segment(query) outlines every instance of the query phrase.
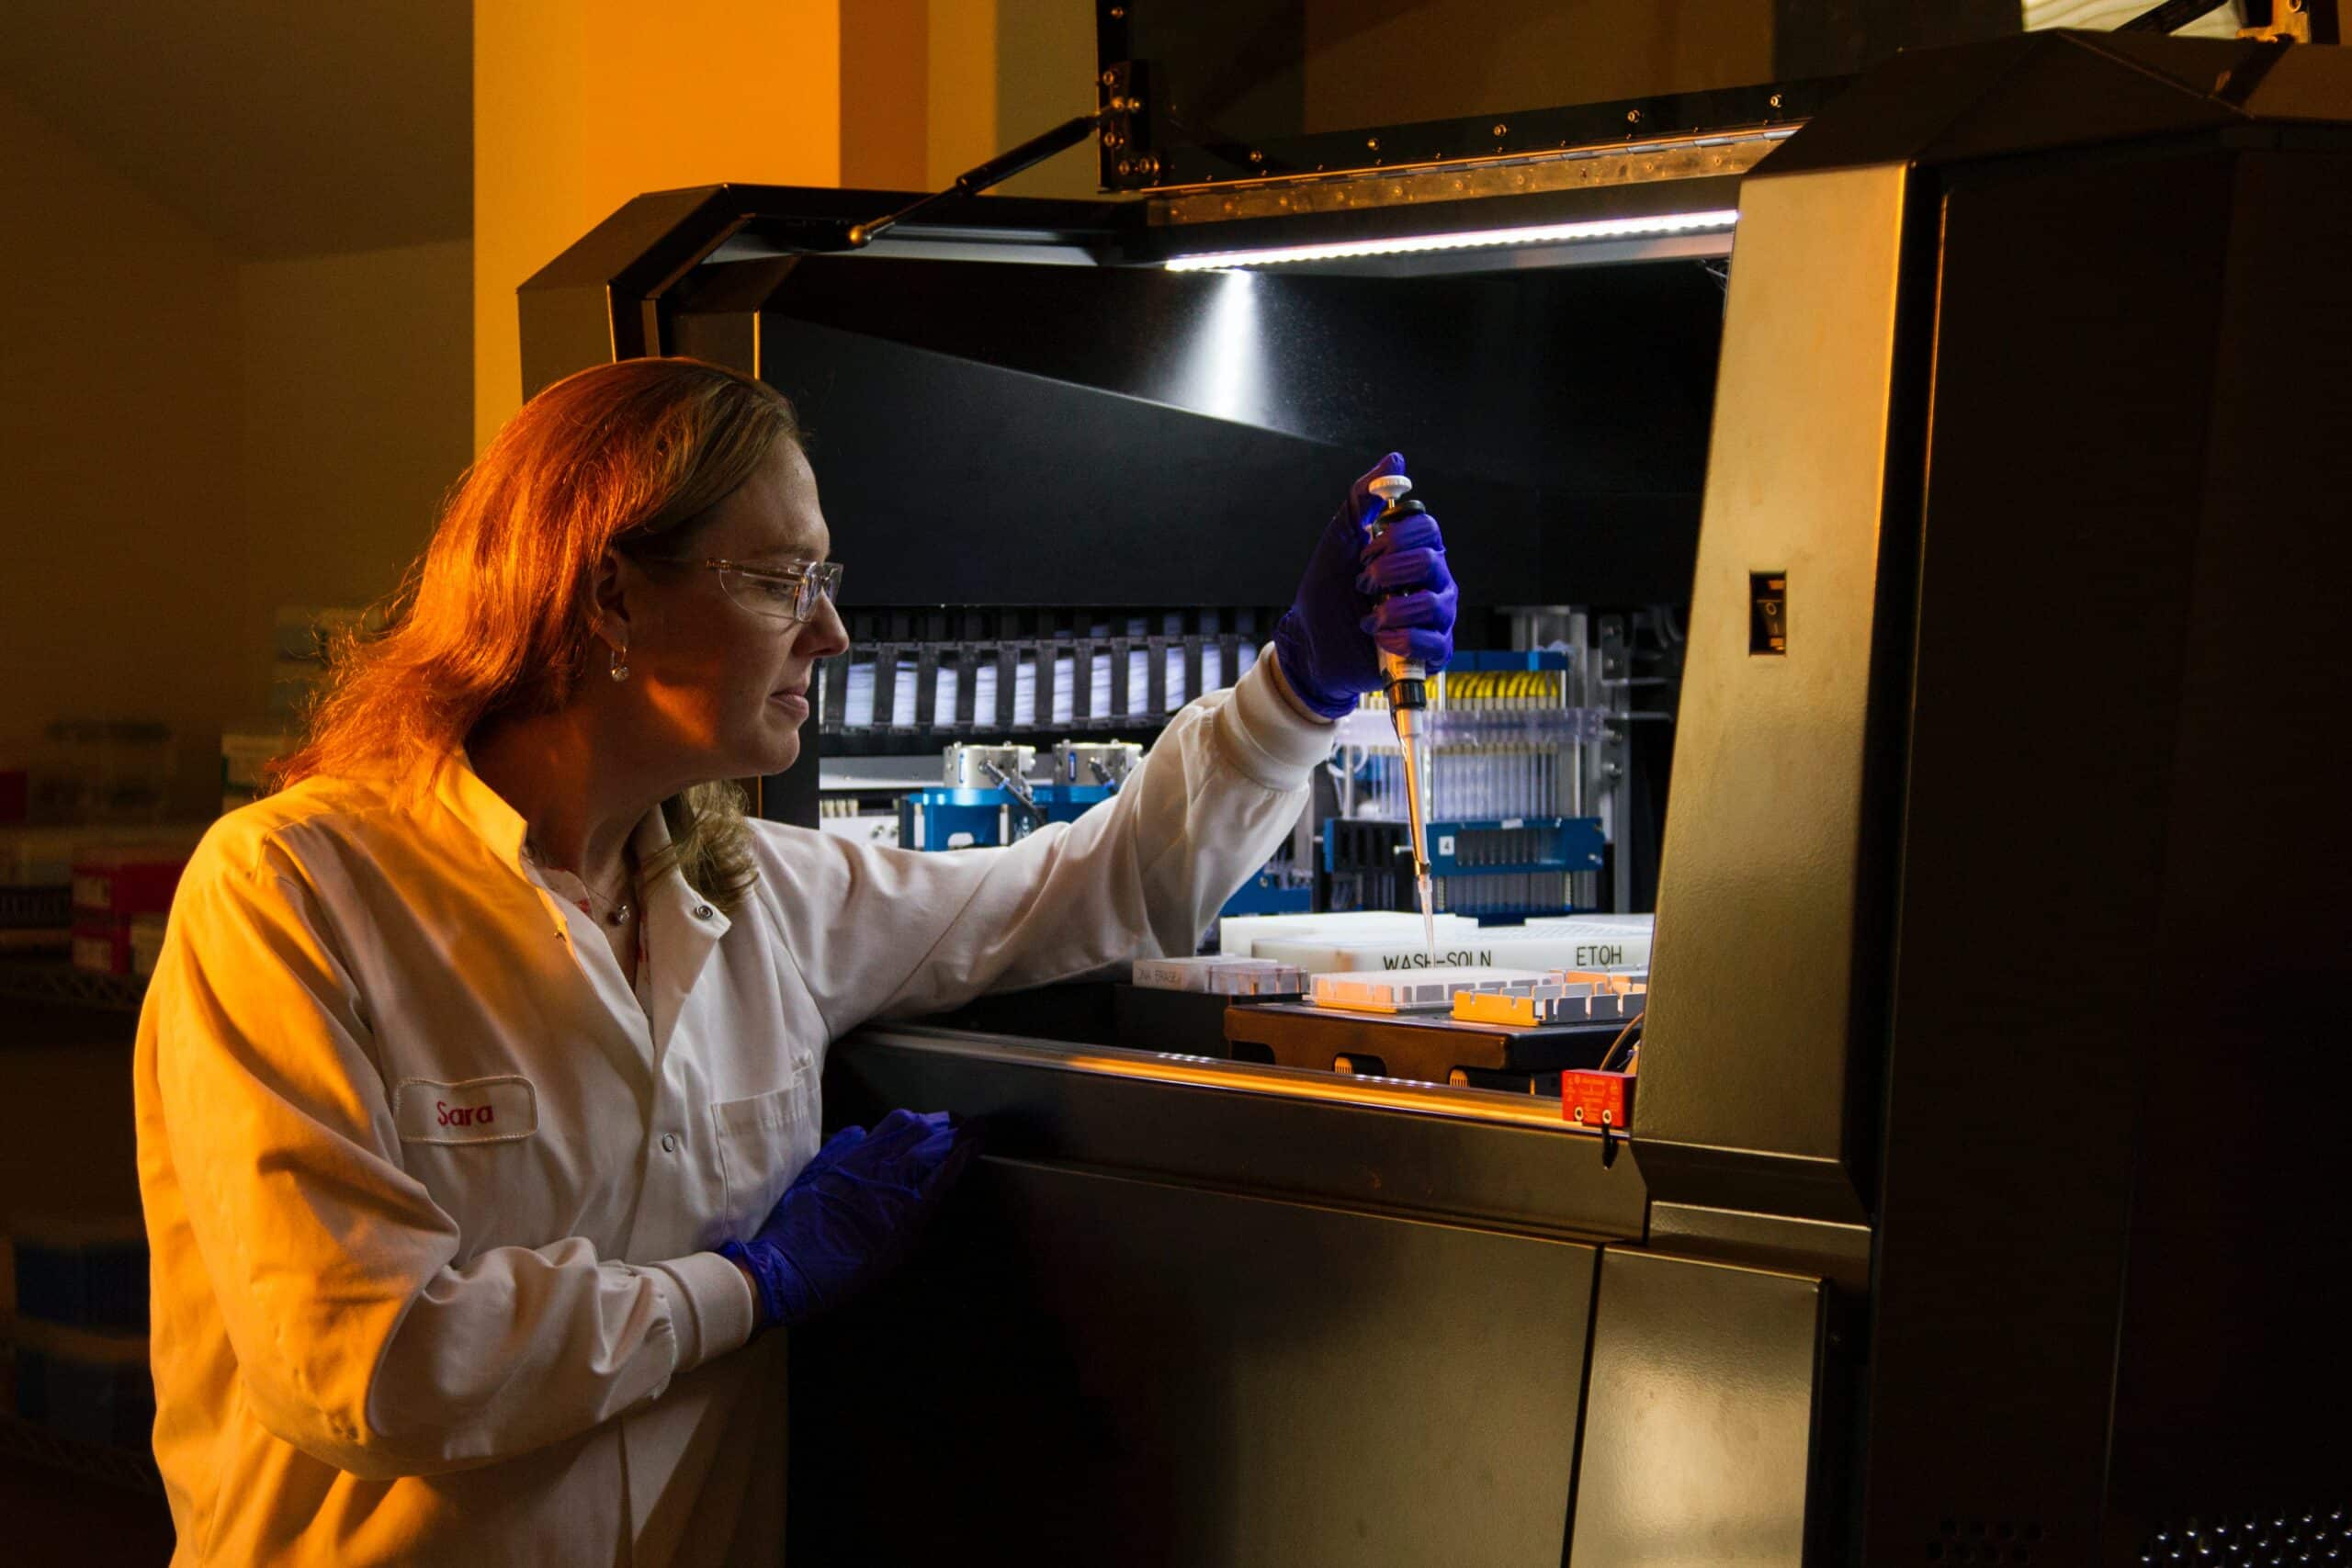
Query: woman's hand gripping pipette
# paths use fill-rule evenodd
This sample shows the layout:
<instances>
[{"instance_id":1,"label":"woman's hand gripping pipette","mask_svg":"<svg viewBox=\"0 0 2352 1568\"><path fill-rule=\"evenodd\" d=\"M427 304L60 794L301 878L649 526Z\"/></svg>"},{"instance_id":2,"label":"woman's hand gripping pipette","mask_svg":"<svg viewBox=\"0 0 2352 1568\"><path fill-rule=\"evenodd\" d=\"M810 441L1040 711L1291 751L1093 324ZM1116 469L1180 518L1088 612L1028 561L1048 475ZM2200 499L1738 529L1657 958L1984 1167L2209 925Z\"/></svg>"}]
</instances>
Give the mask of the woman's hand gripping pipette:
<instances>
[{"instance_id":1,"label":"woman's hand gripping pipette","mask_svg":"<svg viewBox=\"0 0 2352 1568\"><path fill-rule=\"evenodd\" d=\"M1392 452L1353 483L1348 500L1321 535L1292 606L1277 625L1273 638L1279 671L1302 707L1334 720L1352 709L1362 693L1387 690L1406 770L1417 884L1430 948L1434 955L1433 913L1426 846L1419 727L1422 680L1451 658L1458 594L1438 524L1419 503L1400 500L1410 486L1401 456Z\"/></svg>"},{"instance_id":2,"label":"woman's hand gripping pipette","mask_svg":"<svg viewBox=\"0 0 2352 1568\"><path fill-rule=\"evenodd\" d=\"M1413 653L1410 631L1376 637L1393 725L1398 740L1418 900L1423 919L1426 948L1432 965L1436 960L1432 888L1426 832L1427 803L1423 793L1426 756L1422 720L1427 709L1426 686L1430 664ZM1421 503L1405 499L1413 485L1402 472L1371 479L1368 488L1385 504L1367 526L1368 553L1410 523L1423 523L1433 536L1436 528ZM1395 558L1394 547L1370 561L1360 585L1377 590L1386 586L1378 568ZM1390 604L1413 597L1413 591L1393 590L1380 594L1374 619Z\"/></svg>"}]
</instances>

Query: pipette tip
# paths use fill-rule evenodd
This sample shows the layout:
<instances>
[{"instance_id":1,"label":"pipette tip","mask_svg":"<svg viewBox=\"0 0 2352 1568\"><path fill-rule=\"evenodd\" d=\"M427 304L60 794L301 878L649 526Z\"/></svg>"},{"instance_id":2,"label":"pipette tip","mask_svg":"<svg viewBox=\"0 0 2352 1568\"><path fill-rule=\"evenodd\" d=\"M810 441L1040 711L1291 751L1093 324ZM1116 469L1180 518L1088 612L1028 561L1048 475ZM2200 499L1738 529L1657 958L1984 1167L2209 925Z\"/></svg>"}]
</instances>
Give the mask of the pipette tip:
<instances>
[{"instance_id":1,"label":"pipette tip","mask_svg":"<svg viewBox=\"0 0 2352 1568\"><path fill-rule=\"evenodd\" d=\"M1424 873L1417 876L1417 888L1420 910L1423 918L1427 953L1430 966L1436 966L1437 952L1434 932L1433 908L1433 892L1430 875Z\"/></svg>"}]
</instances>

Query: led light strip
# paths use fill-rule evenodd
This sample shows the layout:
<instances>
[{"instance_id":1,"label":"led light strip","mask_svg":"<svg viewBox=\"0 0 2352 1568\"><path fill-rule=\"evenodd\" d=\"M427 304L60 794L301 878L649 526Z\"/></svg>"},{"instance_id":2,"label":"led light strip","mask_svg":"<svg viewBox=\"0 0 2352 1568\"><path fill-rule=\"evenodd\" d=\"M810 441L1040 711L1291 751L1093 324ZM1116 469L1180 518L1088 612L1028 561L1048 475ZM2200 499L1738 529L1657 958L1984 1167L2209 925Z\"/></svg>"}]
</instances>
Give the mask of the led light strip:
<instances>
[{"instance_id":1,"label":"led light strip","mask_svg":"<svg viewBox=\"0 0 2352 1568\"><path fill-rule=\"evenodd\" d=\"M1626 237L1725 231L1737 223L1737 209L1717 209L1699 212L1402 237L1211 253L1169 258L1162 265L1171 271L1211 270L1329 260L1544 243L1572 243Z\"/></svg>"}]
</instances>

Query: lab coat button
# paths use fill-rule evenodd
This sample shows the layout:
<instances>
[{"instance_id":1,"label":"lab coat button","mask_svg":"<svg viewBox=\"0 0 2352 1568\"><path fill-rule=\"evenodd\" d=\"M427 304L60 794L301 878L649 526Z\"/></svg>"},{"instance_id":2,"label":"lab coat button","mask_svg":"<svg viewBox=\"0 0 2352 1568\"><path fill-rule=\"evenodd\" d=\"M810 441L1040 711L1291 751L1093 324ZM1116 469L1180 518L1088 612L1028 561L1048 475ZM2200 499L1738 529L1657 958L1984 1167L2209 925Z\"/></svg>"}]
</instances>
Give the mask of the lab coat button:
<instances>
[{"instance_id":1,"label":"lab coat button","mask_svg":"<svg viewBox=\"0 0 2352 1568\"><path fill-rule=\"evenodd\" d=\"M712 918L714 913L713 908L706 903L695 907L694 913L695 919L707 920Z\"/></svg>"},{"instance_id":2,"label":"lab coat button","mask_svg":"<svg viewBox=\"0 0 2352 1568\"><path fill-rule=\"evenodd\" d=\"M662 1146L665 1152L674 1153L678 1145L678 1139L674 1134L664 1134L661 1139Z\"/></svg>"}]
</instances>

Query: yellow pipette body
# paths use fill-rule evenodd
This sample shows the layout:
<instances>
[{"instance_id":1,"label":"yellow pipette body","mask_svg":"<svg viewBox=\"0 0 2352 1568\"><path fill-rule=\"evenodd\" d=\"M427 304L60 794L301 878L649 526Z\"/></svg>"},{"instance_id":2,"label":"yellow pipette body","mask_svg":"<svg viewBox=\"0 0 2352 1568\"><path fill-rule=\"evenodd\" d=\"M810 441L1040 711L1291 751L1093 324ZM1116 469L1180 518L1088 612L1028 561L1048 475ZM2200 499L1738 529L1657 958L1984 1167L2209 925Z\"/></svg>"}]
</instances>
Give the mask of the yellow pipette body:
<instances>
[{"instance_id":1,"label":"yellow pipette body","mask_svg":"<svg viewBox=\"0 0 2352 1568\"><path fill-rule=\"evenodd\" d=\"M1390 710L1399 744L1417 891L1430 962L1435 964L1433 891L1428 852L1423 786L1424 761L1420 720L1426 710L1426 669L1419 661L1383 649L1379 662L1385 680ZM1367 531L1374 539L1397 520L1425 511L1419 503L1403 499L1413 487L1408 477L1398 474L1374 479L1367 487L1385 502L1383 511L1368 525Z\"/></svg>"}]
</instances>

